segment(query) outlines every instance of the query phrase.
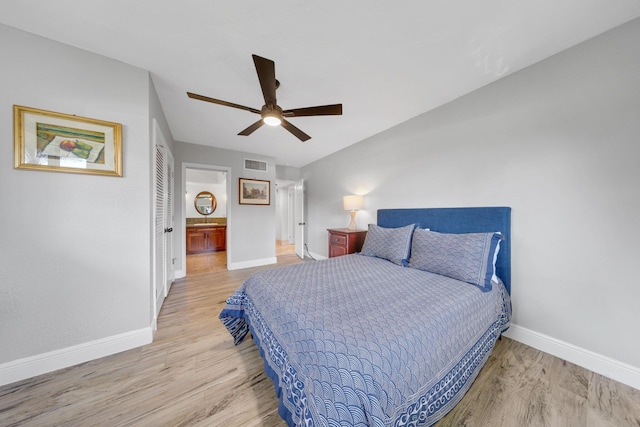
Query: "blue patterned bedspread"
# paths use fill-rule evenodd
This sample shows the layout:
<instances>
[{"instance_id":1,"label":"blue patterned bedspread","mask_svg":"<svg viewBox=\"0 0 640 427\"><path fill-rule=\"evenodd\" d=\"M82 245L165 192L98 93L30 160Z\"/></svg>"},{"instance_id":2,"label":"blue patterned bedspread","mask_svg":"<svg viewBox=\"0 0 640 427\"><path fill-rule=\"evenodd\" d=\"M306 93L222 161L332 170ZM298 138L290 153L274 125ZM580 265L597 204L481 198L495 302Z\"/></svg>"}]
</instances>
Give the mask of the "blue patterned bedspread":
<instances>
[{"instance_id":1,"label":"blue patterned bedspread","mask_svg":"<svg viewBox=\"0 0 640 427\"><path fill-rule=\"evenodd\" d=\"M307 262L252 274L230 298L219 316L238 344L250 329L265 361L266 372L274 381L280 402L279 413L290 426L408 426L431 425L447 413L462 397L487 359L500 333L508 327L511 309L509 297L503 286L494 286L491 292L483 292L475 286L432 273L396 265L386 260L354 254L315 262Z\"/></svg>"}]
</instances>

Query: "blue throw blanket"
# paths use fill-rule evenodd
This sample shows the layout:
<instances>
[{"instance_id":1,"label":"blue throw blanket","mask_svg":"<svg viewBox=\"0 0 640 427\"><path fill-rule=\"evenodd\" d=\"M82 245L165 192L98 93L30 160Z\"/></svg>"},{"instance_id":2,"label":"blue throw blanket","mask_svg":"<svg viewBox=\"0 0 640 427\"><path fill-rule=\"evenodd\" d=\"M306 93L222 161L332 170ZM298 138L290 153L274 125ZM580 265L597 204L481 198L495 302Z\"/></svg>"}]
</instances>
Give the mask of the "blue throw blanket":
<instances>
[{"instance_id":1,"label":"blue throw blanket","mask_svg":"<svg viewBox=\"0 0 640 427\"><path fill-rule=\"evenodd\" d=\"M500 333L508 327L511 310L509 295L502 285L494 286L492 291L484 292L472 285L432 273L396 265L386 260L354 254L315 262L307 262L255 273L229 299L219 316L238 344L250 329L265 361L266 372L274 381L280 401L279 413L290 426L408 426L431 425L452 409L468 389L487 359Z\"/></svg>"}]
</instances>

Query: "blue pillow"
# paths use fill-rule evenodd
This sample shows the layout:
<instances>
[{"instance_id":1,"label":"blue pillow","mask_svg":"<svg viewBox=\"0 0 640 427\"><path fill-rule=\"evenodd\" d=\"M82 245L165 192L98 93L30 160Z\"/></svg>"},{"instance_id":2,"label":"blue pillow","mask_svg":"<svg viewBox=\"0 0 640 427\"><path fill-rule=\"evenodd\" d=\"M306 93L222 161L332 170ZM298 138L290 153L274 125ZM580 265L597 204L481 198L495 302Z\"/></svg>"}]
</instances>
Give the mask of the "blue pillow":
<instances>
[{"instance_id":1,"label":"blue pillow","mask_svg":"<svg viewBox=\"0 0 640 427\"><path fill-rule=\"evenodd\" d=\"M405 226L396 228L386 228L378 226L374 224L370 224L361 253L363 255L381 258L388 260L396 264L406 266L411 248L411 241L415 224Z\"/></svg>"},{"instance_id":2,"label":"blue pillow","mask_svg":"<svg viewBox=\"0 0 640 427\"><path fill-rule=\"evenodd\" d=\"M422 229L415 229L413 237L409 267L427 271L446 276L475 285L485 292L492 289L491 281L494 274L494 261L498 248L498 244L502 237L499 233L482 233L450 234L440 233Z\"/></svg>"}]
</instances>

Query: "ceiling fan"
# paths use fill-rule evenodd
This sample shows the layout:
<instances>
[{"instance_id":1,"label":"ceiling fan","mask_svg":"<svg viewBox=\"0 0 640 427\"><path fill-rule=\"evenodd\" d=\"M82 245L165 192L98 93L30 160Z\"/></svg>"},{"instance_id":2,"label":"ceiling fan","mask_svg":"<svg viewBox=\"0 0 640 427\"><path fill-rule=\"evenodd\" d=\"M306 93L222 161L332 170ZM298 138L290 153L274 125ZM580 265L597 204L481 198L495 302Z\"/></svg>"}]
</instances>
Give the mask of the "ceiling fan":
<instances>
[{"instance_id":1,"label":"ceiling fan","mask_svg":"<svg viewBox=\"0 0 640 427\"><path fill-rule=\"evenodd\" d=\"M195 93L187 92L188 97L199 100L248 111L261 115L262 118L237 134L239 135L248 136L265 124L272 126L280 125L302 141L310 139L311 137L285 119L295 117L310 116L333 115L342 115L342 104L338 104L301 108L285 110L277 105L276 94L276 90L280 85L279 81L275 79L275 63L271 60L255 55L252 55L265 103L260 110L253 108L196 94Z\"/></svg>"}]
</instances>

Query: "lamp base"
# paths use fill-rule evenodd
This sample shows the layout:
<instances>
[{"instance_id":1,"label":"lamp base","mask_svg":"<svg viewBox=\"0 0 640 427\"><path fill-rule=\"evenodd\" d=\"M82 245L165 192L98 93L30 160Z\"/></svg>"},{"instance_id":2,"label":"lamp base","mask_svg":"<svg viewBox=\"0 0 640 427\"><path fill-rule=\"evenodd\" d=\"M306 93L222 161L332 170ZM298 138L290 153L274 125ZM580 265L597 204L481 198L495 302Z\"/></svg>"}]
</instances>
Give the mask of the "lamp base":
<instances>
[{"instance_id":1,"label":"lamp base","mask_svg":"<svg viewBox=\"0 0 640 427\"><path fill-rule=\"evenodd\" d=\"M357 229L356 218L356 213L358 213L354 210L350 211L350 213L351 217L349 225L347 228L350 230L355 230Z\"/></svg>"}]
</instances>

